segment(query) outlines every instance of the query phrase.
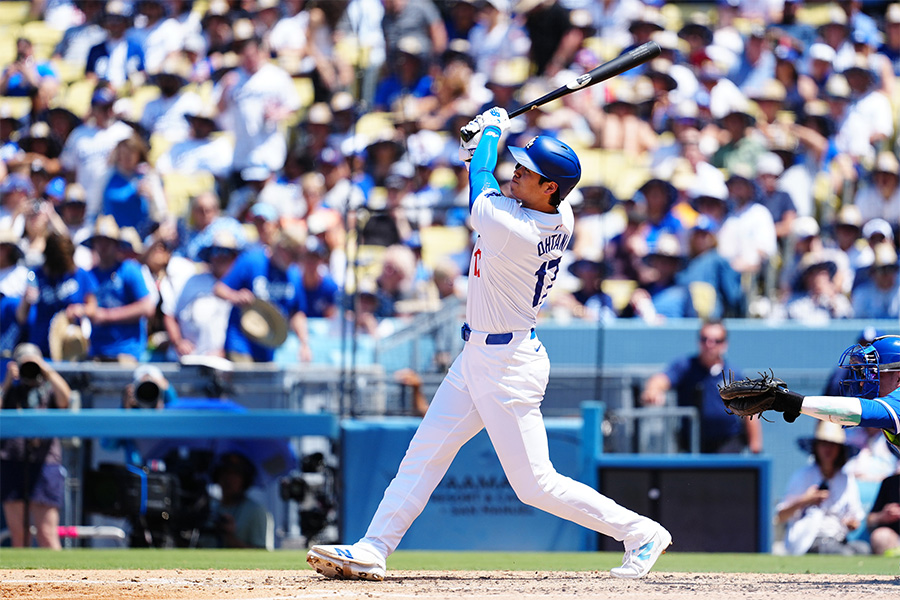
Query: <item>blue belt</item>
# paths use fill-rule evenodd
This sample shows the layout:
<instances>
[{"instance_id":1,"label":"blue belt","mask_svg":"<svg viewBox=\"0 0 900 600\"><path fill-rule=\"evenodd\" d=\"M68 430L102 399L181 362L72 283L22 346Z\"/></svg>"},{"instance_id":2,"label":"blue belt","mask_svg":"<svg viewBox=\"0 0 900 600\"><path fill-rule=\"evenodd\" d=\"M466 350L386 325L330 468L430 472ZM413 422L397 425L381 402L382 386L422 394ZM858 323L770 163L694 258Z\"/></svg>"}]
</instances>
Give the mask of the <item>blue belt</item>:
<instances>
[{"instance_id":1,"label":"blue belt","mask_svg":"<svg viewBox=\"0 0 900 600\"><path fill-rule=\"evenodd\" d=\"M511 332L507 333L499 333L487 334L485 338L485 344L490 345L505 345L510 343L515 335ZM461 329L461 336L464 341L469 341L472 329L465 322ZM536 336L534 329L532 327L531 332L531 339Z\"/></svg>"}]
</instances>

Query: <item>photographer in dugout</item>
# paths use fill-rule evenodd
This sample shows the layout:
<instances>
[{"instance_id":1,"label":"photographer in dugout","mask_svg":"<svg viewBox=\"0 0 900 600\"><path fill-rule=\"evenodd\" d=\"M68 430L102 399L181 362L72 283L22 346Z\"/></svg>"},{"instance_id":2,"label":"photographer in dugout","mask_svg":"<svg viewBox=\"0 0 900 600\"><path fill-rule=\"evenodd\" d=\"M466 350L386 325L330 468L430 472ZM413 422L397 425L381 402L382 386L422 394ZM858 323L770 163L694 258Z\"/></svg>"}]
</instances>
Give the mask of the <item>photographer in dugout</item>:
<instances>
[{"instance_id":1,"label":"photographer in dugout","mask_svg":"<svg viewBox=\"0 0 900 600\"><path fill-rule=\"evenodd\" d=\"M220 456L212 475L213 482L221 488L221 500L217 503L213 503L208 526L201 537L200 546L205 547L234 548L270 548L268 530L269 516L265 507L249 496L248 492L256 480L256 470L252 463L243 455L237 452L227 452Z\"/></svg>"},{"instance_id":2,"label":"photographer in dugout","mask_svg":"<svg viewBox=\"0 0 900 600\"><path fill-rule=\"evenodd\" d=\"M42 547L60 549L61 545L58 533L59 510L63 502L64 480L61 442L56 438L31 438L3 439L0 443L0 498L14 547L30 547L30 523L36 526L38 544ZM5 409L30 409L67 408L70 402L71 390L67 381L45 361L39 348L35 344L23 343L15 347L0 392L0 408Z\"/></svg>"}]
</instances>

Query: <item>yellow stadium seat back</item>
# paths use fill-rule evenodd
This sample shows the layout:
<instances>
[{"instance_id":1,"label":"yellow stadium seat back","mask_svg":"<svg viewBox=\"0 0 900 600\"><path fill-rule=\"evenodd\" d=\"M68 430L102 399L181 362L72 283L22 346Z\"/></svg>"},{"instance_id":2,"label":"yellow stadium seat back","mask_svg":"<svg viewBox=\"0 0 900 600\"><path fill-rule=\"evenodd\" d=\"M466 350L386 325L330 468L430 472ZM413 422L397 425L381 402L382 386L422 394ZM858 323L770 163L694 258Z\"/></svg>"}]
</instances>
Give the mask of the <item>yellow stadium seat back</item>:
<instances>
[{"instance_id":1,"label":"yellow stadium seat back","mask_svg":"<svg viewBox=\"0 0 900 600\"><path fill-rule=\"evenodd\" d=\"M464 251L468 245L470 232L465 226L428 226L420 229L420 237L422 245L422 262L431 269L444 257Z\"/></svg>"},{"instance_id":2,"label":"yellow stadium seat back","mask_svg":"<svg viewBox=\"0 0 900 600\"><path fill-rule=\"evenodd\" d=\"M52 65L60 81L65 84L69 84L76 81L84 78L85 69L84 65L73 62L61 60L52 60Z\"/></svg>"},{"instance_id":3,"label":"yellow stadium seat back","mask_svg":"<svg viewBox=\"0 0 900 600\"><path fill-rule=\"evenodd\" d=\"M40 44L56 46L61 40L64 34L64 31L52 27L44 21L31 21L24 24L21 31L21 36L26 38L34 44Z\"/></svg>"},{"instance_id":4,"label":"yellow stadium seat back","mask_svg":"<svg viewBox=\"0 0 900 600\"><path fill-rule=\"evenodd\" d=\"M690 295L695 309L700 319L707 319L712 315L715 309L717 302L717 293L714 287L707 282L701 281L694 281L689 284Z\"/></svg>"},{"instance_id":5,"label":"yellow stadium seat back","mask_svg":"<svg viewBox=\"0 0 900 600\"><path fill-rule=\"evenodd\" d=\"M160 96L160 91L158 87L154 85L144 85L136 89L130 96L131 104L131 114L136 120L140 120L146 104Z\"/></svg>"},{"instance_id":6,"label":"yellow stadium seat back","mask_svg":"<svg viewBox=\"0 0 900 600\"><path fill-rule=\"evenodd\" d=\"M67 86L64 95L62 106L68 109L78 116L83 117L89 113L92 94L95 88L95 83L89 80L83 79L74 81Z\"/></svg>"},{"instance_id":7,"label":"yellow stadium seat back","mask_svg":"<svg viewBox=\"0 0 900 600\"><path fill-rule=\"evenodd\" d=\"M149 146L148 159L151 165L155 166L160 156L167 152L173 145L173 143L170 139L163 135L158 133L154 133L150 135Z\"/></svg>"},{"instance_id":8,"label":"yellow stadium seat back","mask_svg":"<svg viewBox=\"0 0 900 600\"><path fill-rule=\"evenodd\" d=\"M381 273L386 247L375 245L359 245L355 258L351 254L351 261L348 266L348 270L357 272L356 279L352 274L348 274L347 281L351 288L347 290L351 292L356 290L355 281L374 281Z\"/></svg>"},{"instance_id":9,"label":"yellow stadium seat back","mask_svg":"<svg viewBox=\"0 0 900 600\"><path fill-rule=\"evenodd\" d=\"M21 118L28 114L31 108L31 100L27 97L16 97L4 96L0 98L0 114L7 115L17 118Z\"/></svg>"},{"instance_id":10,"label":"yellow stadium seat back","mask_svg":"<svg viewBox=\"0 0 900 600\"><path fill-rule=\"evenodd\" d=\"M19 24L25 23L29 19L30 7L30 2L26 0L19 0L15 1L4 1L0 2L0 23Z\"/></svg>"},{"instance_id":11,"label":"yellow stadium seat back","mask_svg":"<svg viewBox=\"0 0 900 600\"><path fill-rule=\"evenodd\" d=\"M611 298L615 312L620 313L629 303L632 295L637 286L637 281L632 280L614 279L606 279L601 282L601 290Z\"/></svg>"},{"instance_id":12,"label":"yellow stadium seat back","mask_svg":"<svg viewBox=\"0 0 900 600\"><path fill-rule=\"evenodd\" d=\"M314 87L310 77L293 77L294 87L299 97L301 109L305 109L312 105L314 100Z\"/></svg>"},{"instance_id":13,"label":"yellow stadium seat back","mask_svg":"<svg viewBox=\"0 0 900 600\"><path fill-rule=\"evenodd\" d=\"M215 186L214 176L208 172L203 172L187 174L176 172L163 174L162 179L170 213L177 217L186 216L189 199L204 191L213 190Z\"/></svg>"}]
</instances>

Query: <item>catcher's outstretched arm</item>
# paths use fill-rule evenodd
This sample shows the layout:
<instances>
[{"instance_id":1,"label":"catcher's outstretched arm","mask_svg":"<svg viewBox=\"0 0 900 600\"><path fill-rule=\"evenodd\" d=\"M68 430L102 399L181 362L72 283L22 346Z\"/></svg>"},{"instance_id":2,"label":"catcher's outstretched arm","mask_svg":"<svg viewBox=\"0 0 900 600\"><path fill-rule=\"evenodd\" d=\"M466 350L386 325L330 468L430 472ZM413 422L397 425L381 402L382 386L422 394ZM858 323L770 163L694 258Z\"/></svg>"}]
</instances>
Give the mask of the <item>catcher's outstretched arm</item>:
<instances>
[{"instance_id":1,"label":"catcher's outstretched arm","mask_svg":"<svg viewBox=\"0 0 900 600\"><path fill-rule=\"evenodd\" d=\"M871 427L883 429L900 434L900 407L897 402L890 398L866 399L850 397L820 396L806 396L803 400L801 409L802 413L820 420L833 422L841 425Z\"/></svg>"}]
</instances>

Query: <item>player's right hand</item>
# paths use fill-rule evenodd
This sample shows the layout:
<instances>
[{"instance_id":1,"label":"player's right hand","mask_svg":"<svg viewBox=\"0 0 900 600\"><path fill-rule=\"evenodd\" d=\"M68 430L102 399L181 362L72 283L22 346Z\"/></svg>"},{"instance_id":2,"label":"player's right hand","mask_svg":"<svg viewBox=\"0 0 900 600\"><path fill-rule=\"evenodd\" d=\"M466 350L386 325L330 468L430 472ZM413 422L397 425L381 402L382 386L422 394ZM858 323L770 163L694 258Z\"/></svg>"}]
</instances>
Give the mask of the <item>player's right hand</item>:
<instances>
[{"instance_id":1,"label":"player's right hand","mask_svg":"<svg viewBox=\"0 0 900 600\"><path fill-rule=\"evenodd\" d=\"M498 127L502 133L509 129L510 121L507 111L500 107L495 106L481 114L481 118L483 119L483 127L494 126Z\"/></svg>"}]
</instances>

